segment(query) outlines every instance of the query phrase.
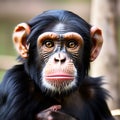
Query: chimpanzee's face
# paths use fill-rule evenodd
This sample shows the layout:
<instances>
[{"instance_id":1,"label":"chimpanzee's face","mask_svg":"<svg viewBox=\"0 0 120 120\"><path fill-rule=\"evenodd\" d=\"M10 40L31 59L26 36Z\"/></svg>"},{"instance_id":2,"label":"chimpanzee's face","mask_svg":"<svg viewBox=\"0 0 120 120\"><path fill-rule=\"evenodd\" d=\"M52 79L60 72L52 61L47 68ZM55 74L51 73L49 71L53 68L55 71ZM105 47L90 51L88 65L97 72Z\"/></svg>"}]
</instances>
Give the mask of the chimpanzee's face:
<instances>
[{"instance_id":1,"label":"chimpanzee's face","mask_svg":"<svg viewBox=\"0 0 120 120\"><path fill-rule=\"evenodd\" d=\"M39 57L43 62L44 60L44 66L42 70L42 86L46 89L50 90L53 92L58 92L60 93L65 91L70 90L77 86L77 78L78 74L77 69L77 64L74 62L79 59L79 63L78 65L81 65L82 56L83 42L83 38L78 33L74 32L70 32L70 29L65 29L65 26L62 24L58 24L50 30L48 30L48 29L39 36L37 40L37 46ZM80 67L82 66L78 66Z\"/></svg>"}]
</instances>

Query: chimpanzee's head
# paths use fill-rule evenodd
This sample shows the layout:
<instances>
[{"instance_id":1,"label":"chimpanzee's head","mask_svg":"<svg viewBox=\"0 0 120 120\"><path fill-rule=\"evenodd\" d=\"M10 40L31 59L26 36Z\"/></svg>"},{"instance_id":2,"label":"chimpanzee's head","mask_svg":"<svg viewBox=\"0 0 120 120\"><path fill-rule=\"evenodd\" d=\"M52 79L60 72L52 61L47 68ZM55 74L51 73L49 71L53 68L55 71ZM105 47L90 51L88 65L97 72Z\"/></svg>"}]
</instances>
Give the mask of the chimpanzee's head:
<instances>
[{"instance_id":1,"label":"chimpanzee's head","mask_svg":"<svg viewBox=\"0 0 120 120\"><path fill-rule=\"evenodd\" d=\"M35 80L36 84L40 88L44 91L54 93L66 93L69 91L79 87L80 84L82 84L82 80L84 80L84 77L88 75L88 71L90 66L90 62L95 60L99 53L103 42L101 30L99 28L92 26L80 17L73 13L68 11L60 10L51 10L43 13L37 16L31 20L27 23L22 23L18 24L14 31L13 36L13 40L17 50L21 57L24 65L25 65L26 70L31 79Z\"/></svg>"}]
</instances>

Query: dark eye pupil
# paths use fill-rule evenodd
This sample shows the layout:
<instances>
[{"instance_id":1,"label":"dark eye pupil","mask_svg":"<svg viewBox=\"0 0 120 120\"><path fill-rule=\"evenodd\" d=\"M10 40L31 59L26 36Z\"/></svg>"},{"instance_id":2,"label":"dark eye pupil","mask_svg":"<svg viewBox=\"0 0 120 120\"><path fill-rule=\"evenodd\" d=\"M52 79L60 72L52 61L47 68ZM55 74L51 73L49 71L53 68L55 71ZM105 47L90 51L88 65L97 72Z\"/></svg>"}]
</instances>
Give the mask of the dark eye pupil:
<instances>
[{"instance_id":1,"label":"dark eye pupil","mask_svg":"<svg viewBox=\"0 0 120 120\"><path fill-rule=\"evenodd\" d=\"M69 47L74 47L75 46L74 42L70 42L69 45Z\"/></svg>"}]
</instances>

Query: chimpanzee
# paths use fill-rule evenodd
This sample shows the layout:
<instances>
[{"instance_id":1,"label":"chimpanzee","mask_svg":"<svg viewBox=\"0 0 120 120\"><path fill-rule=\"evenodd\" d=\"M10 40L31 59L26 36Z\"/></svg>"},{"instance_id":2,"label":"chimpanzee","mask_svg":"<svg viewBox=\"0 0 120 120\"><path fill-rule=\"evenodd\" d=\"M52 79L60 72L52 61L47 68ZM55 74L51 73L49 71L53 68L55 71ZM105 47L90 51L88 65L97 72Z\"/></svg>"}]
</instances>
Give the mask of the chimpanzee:
<instances>
[{"instance_id":1,"label":"chimpanzee","mask_svg":"<svg viewBox=\"0 0 120 120\"><path fill-rule=\"evenodd\" d=\"M14 66L14 67L7 71L0 86L0 120L112 120L114 119L111 114L106 102L107 97L109 96L107 90L103 89L101 85L103 84L101 77L94 78L89 76L88 74L90 66L90 62L94 61L98 55L101 49L103 41L102 34L100 29L87 23L87 22L77 15L69 11L63 10L50 10L44 12L27 22L21 23L16 26L13 33L13 40L15 47L19 54L18 61L19 59L20 64Z\"/></svg>"}]
</instances>

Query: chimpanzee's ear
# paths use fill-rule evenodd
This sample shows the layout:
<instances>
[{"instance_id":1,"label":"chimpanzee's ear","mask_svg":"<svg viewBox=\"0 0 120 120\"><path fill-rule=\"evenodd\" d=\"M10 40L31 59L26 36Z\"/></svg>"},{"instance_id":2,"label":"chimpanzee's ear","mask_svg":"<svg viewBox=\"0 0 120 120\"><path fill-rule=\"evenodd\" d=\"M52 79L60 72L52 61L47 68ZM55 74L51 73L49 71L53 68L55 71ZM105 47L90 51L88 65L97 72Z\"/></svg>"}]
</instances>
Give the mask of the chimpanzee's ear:
<instances>
[{"instance_id":1,"label":"chimpanzee's ear","mask_svg":"<svg viewBox=\"0 0 120 120\"><path fill-rule=\"evenodd\" d=\"M91 60L91 62L95 60L99 54L103 43L102 31L98 28L94 26L92 27L91 27L90 31L91 37L93 44L91 51L90 62Z\"/></svg>"},{"instance_id":2,"label":"chimpanzee's ear","mask_svg":"<svg viewBox=\"0 0 120 120\"><path fill-rule=\"evenodd\" d=\"M26 43L27 39L27 37L30 33L30 28L28 24L26 23L21 23L17 25L14 30L13 35L13 41L16 48L16 49L21 56L21 57L26 58L28 57L28 53L27 55L29 47Z\"/></svg>"}]
</instances>

